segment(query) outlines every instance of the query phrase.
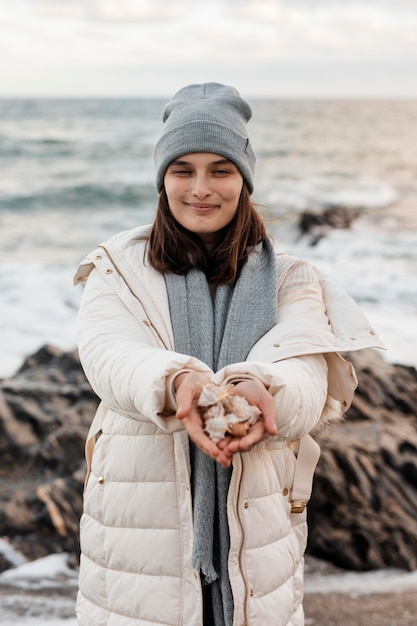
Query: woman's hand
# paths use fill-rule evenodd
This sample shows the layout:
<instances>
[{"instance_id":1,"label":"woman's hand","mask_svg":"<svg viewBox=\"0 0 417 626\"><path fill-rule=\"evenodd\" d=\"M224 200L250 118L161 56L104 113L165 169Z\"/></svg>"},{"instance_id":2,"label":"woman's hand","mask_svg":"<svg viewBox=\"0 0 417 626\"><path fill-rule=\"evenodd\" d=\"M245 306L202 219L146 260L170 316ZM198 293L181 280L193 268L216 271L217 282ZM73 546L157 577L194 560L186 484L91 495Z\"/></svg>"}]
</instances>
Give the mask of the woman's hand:
<instances>
[{"instance_id":1,"label":"woman's hand","mask_svg":"<svg viewBox=\"0 0 417 626\"><path fill-rule=\"evenodd\" d=\"M176 417L181 420L190 438L199 449L212 458L220 463L224 467L229 467L232 461L233 454L227 450L223 450L211 441L207 434L204 431L202 418L197 406L197 402L204 385L209 382L210 378L208 374L193 372L179 374L174 381L174 386L176 393L177 408Z\"/></svg>"},{"instance_id":2,"label":"woman's hand","mask_svg":"<svg viewBox=\"0 0 417 626\"><path fill-rule=\"evenodd\" d=\"M265 435L269 435L273 436L277 434L277 419L274 399L261 382L256 380L244 380L234 386L232 394L244 396L249 404L253 405L258 407L262 414L260 418L255 424L251 426L247 434L242 437L238 437L228 438L219 442L218 446L226 455L231 457L237 452L243 452L248 451L255 445L264 439Z\"/></svg>"}]
</instances>

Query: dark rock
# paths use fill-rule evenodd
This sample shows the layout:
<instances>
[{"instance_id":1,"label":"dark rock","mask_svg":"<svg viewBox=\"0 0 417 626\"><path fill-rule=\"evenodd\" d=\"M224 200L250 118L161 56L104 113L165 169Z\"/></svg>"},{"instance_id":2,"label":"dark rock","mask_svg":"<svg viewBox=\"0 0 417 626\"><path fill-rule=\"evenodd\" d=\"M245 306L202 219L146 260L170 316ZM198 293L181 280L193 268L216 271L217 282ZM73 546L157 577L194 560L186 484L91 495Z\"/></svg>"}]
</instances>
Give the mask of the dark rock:
<instances>
[{"instance_id":1,"label":"dark rock","mask_svg":"<svg viewBox=\"0 0 417 626\"><path fill-rule=\"evenodd\" d=\"M417 375L415 368L387 364L378 352L370 350L348 356L354 361L360 384L345 421L321 431L318 437L323 452L317 468L312 499L309 505L309 553L342 568L361 570L390 566L412 569L417 568ZM15 376L0 381L0 535L29 560L60 551L69 551L75 564L79 555L78 526L82 508L82 494L85 472L84 443L98 400L85 379L76 352L66 353L52 346L46 346L26 360ZM0 571L11 566L5 557L0 562Z\"/></svg>"},{"instance_id":2,"label":"dark rock","mask_svg":"<svg viewBox=\"0 0 417 626\"><path fill-rule=\"evenodd\" d=\"M12 546L29 559L39 558L53 552L66 551L78 555L78 524L82 506L82 493L85 470L84 445L86 435L98 402L83 373L76 352L67 353L53 346L44 346L35 354L27 358L15 376L0 381L0 536L7 537ZM7 568L7 562L0 562L0 570Z\"/></svg>"},{"instance_id":3,"label":"dark rock","mask_svg":"<svg viewBox=\"0 0 417 626\"><path fill-rule=\"evenodd\" d=\"M387 364L379 353L370 350L350 355L358 374L359 386L345 422L324 430L317 437L323 451L315 475L313 495L309 505L309 535L308 552L344 568L362 570L391 566L411 570L417 568L417 437L417 371L411 367Z\"/></svg>"},{"instance_id":4,"label":"dark rock","mask_svg":"<svg viewBox=\"0 0 417 626\"><path fill-rule=\"evenodd\" d=\"M342 206L329 206L319 212L306 211L302 212L299 219L298 226L300 233L300 237L306 235L310 235L310 245L314 246L333 229L343 229L350 228L353 221L358 217L360 213L359 209Z\"/></svg>"}]
</instances>

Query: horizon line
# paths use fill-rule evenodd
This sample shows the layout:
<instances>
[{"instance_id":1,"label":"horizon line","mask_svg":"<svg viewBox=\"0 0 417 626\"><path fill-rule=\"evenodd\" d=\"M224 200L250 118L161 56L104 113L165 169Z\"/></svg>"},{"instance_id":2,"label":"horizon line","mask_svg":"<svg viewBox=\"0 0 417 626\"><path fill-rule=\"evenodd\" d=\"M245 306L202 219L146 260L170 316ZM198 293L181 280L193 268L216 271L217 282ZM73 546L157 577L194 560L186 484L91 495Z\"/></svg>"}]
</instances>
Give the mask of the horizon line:
<instances>
[{"instance_id":1,"label":"horizon line","mask_svg":"<svg viewBox=\"0 0 417 626\"><path fill-rule=\"evenodd\" d=\"M382 94L299 94L260 94L252 95L245 93L244 97L252 101L259 100L290 100L331 101L392 101L417 100L417 94L400 94L396 95ZM0 94L0 100L108 100L137 100L141 99L154 100L168 100L172 98L172 94L163 95L147 94L122 94L118 95L112 94Z\"/></svg>"}]
</instances>

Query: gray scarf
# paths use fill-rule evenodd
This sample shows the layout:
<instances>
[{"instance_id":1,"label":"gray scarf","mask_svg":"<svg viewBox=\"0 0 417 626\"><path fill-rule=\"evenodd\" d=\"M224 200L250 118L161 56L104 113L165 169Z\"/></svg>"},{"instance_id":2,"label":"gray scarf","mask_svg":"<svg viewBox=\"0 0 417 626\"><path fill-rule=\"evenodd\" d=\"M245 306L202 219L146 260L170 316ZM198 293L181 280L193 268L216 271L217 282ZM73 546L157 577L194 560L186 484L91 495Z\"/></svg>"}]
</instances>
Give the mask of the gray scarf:
<instances>
[{"instance_id":1,"label":"gray scarf","mask_svg":"<svg viewBox=\"0 0 417 626\"><path fill-rule=\"evenodd\" d=\"M253 345L277 323L277 283L275 255L270 241L265 239L263 243L252 250L235 285L218 285L212 302L208 284L204 273L196 269L191 270L185 275L165 274L175 346L178 352L197 357L215 372L229 364L244 361ZM190 440L194 526L193 567L201 572L205 605L205 623L215 626L231 626L233 621L233 599L228 574L228 558L230 542L227 514L227 496L232 470L224 468L202 452Z\"/></svg>"}]
</instances>

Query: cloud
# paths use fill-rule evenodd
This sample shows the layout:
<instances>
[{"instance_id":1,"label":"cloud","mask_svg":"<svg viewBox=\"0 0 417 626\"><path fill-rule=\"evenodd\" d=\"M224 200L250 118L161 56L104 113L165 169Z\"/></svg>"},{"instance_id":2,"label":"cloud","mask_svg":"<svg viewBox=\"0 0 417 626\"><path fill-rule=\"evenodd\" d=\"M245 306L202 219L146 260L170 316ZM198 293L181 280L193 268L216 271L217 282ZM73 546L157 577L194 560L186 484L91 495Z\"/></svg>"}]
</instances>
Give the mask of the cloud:
<instances>
[{"instance_id":1,"label":"cloud","mask_svg":"<svg viewBox=\"0 0 417 626\"><path fill-rule=\"evenodd\" d=\"M241 10L235 9L235 16L249 20L254 26L254 31L260 35L259 42L263 48L267 47L264 43L274 41L267 52L283 57L304 55L325 56L331 53L342 59L382 56L389 54L403 55L406 47L408 53L413 53L417 59L417 6L407 0L397 2L348 2L333 0L312 2L296 0L277 2L270 0L262 0L248 3ZM269 35L263 40L263 34ZM272 31L276 37L271 36Z\"/></svg>"},{"instance_id":2,"label":"cloud","mask_svg":"<svg viewBox=\"0 0 417 626\"><path fill-rule=\"evenodd\" d=\"M319 76L321 85L328 75L328 91L334 86L337 67L351 77L349 90L356 79L358 93L362 87L370 91L375 75L385 76L386 87L397 93L405 89L417 91L414 78L417 62L417 7L414 0L368 0L348 2L340 0L39 0L15 0L4 5L0 26L2 37L0 44L0 93L21 92L25 89L54 93L70 90L103 94L104 89L123 94L151 91L155 93L170 93L172 82L203 77L229 77L240 76L247 86L264 84L263 93L277 92L277 75L282 89L293 90L297 81L312 93L318 84L310 80L312 74Z\"/></svg>"},{"instance_id":3,"label":"cloud","mask_svg":"<svg viewBox=\"0 0 417 626\"><path fill-rule=\"evenodd\" d=\"M44 18L84 20L89 21L116 23L126 23L156 21L160 22L169 21L181 18L184 12L184 2L179 0L73 0L69 2L65 0L39 0L35 3L31 0L19 0L22 6L34 15Z\"/></svg>"}]
</instances>

